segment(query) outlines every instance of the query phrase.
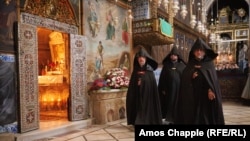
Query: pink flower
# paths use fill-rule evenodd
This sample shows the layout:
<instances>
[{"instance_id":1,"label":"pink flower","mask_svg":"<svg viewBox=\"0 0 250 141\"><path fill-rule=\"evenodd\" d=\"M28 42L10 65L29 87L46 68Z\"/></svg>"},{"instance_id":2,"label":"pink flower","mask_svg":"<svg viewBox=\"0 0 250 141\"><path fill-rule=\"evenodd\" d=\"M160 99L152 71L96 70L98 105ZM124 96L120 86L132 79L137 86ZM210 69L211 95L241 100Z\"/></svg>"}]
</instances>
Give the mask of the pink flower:
<instances>
[{"instance_id":1,"label":"pink flower","mask_svg":"<svg viewBox=\"0 0 250 141\"><path fill-rule=\"evenodd\" d=\"M95 90L98 90L102 88L107 87L106 81L102 78L99 78L95 80L92 84L91 89L90 87L89 91Z\"/></svg>"},{"instance_id":2,"label":"pink flower","mask_svg":"<svg viewBox=\"0 0 250 141\"><path fill-rule=\"evenodd\" d=\"M124 88L128 87L129 79L127 75L125 74L127 74L123 69L119 68L114 68L106 72L105 77L105 81L106 79L107 85L111 88Z\"/></svg>"}]
</instances>

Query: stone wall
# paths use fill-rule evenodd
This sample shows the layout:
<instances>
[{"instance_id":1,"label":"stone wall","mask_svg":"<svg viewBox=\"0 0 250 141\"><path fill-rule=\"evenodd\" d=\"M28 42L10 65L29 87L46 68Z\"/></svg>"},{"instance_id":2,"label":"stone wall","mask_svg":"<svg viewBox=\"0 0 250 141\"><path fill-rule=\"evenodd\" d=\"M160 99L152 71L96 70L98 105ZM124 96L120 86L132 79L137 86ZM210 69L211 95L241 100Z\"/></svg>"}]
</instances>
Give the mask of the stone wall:
<instances>
[{"instance_id":1,"label":"stone wall","mask_svg":"<svg viewBox=\"0 0 250 141\"><path fill-rule=\"evenodd\" d=\"M94 124L105 124L105 123L117 120L126 118L126 96L127 90L123 90L115 89L116 90L110 89L112 90L104 90L94 91L90 92L90 113L92 118L94 118Z\"/></svg>"}]
</instances>

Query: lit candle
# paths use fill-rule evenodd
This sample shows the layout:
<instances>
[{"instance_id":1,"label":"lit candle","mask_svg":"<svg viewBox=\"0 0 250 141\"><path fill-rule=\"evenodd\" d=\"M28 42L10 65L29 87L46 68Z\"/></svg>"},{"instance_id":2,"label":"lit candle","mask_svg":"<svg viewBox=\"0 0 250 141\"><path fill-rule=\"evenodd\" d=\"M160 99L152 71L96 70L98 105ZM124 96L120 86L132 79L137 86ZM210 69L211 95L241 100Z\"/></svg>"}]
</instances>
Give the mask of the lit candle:
<instances>
[{"instance_id":1,"label":"lit candle","mask_svg":"<svg viewBox=\"0 0 250 141\"><path fill-rule=\"evenodd\" d=\"M60 111L61 109L61 101L60 97L57 101L57 106Z\"/></svg>"},{"instance_id":2,"label":"lit candle","mask_svg":"<svg viewBox=\"0 0 250 141\"><path fill-rule=\"evenodd\" d=\"M228 58L229 58L229 62L232 62L232 57L233 57L231 53Z\"/></svg>"},{"instance_id":3,"label":"lit candle","mask_svg":"<svg viewBox=\"0 0 250 141\"><path fill-rule=\"evenodd\" d=\"M46 112L47 108L47 99L45 97L42 101L43 105L43 108Z\"/></svg>"}]
</instances>

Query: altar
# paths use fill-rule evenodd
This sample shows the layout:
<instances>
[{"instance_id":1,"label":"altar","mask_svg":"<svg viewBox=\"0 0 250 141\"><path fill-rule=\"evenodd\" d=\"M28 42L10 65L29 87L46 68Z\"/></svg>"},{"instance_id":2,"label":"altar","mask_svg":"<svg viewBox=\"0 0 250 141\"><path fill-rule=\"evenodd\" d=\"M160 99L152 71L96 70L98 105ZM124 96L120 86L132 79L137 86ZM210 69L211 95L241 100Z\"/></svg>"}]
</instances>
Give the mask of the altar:
<instances>
[{"instance_id":1,"label":"altar","mask_svg":"<svg viewBox=\"0 0 250 141\"><path fill-rule=\"evenodd\" d=\"M67 111L68 105L67 100L68 102L69 92L69 86L64 80L64 76L58 71L49 71L45 74L47 75L42 75L38 76L39 90L39 101L40 117L40 121L45 121L61 119L67 119L68 112Z\"/></svg>"},{"instance_id":2,"label":"altar","mask_svg":"<svg viewBox=\"0 0 250 141\"><path fill-rule=\"evenodd\" d=\"M38 76L38 81L39 85L43 85L56 84L62 84L63 82L63 75L41 75L43 76Z\"/></svg>"}]
</instances>

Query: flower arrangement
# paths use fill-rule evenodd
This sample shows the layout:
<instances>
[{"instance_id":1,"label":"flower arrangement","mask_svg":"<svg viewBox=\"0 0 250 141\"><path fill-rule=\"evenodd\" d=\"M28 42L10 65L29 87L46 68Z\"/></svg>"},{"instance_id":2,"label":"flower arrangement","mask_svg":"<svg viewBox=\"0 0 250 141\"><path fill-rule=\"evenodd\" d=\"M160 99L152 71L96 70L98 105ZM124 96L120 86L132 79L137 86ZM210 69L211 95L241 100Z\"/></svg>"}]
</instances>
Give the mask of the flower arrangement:
<instances>
[{"instance_id":1,"label":"flower arrangement","mask_svg":"<svg viewBox=\"0 0 250 141\"><path fill-rule=\"evenodd\" d=\"M126 71L120 68L112 68L112 69L108 71L105 73L103 78L99 78L95 80L92 84L92 85L89 90L90 91L97 90L101 90L118 89L123 89L128 87L129 83L129 77L127 75Z\"/></svg>"},{"instance_id":2,"label":"flower arrangement","mask_svg":"<svg viewBox=\"0 0 250 141\"><path fill-rule=\"evenodd\" d=\"M52 71L56 70L57 66L58 66L58 62L50 62L48 66L49 66L50 71Z\"/></svg>"},{"instance_id":3,"label":"flower arrangement","mask_svg":"<svg viewBox=\"0 0 250 141\"><path fill-rule=\"evenodd\" d=\"M106 82L103 78L99 78L95 80L92 84L92 85L89 90L90 91L104 89L108 89L108 87Z\"/></svg>"},{"instance_id":4,"label":"flower arrangement","mask_svg":"<svg viewBox=\"0 0 250 141\"><path fill-rule=\"evenodd\" d=\"M126 72L123 69L119 68L112 68L111 70L107 71L104 77L106 81L108 86L112 89L116 89L127 88L129 84L129 79Z\"/></svg>"}]
</instances>

